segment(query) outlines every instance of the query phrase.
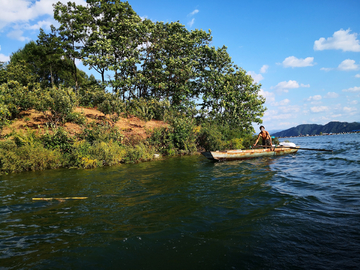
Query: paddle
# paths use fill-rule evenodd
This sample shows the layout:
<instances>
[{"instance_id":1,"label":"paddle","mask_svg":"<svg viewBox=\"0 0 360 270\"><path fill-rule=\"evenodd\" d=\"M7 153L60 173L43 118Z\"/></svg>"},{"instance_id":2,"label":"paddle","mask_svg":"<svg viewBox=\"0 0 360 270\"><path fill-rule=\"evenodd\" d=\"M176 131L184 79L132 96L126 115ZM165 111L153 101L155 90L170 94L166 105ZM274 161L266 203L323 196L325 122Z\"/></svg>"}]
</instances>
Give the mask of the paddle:
<instances>
[{"instance_id":1,"label":"paddle","mask_svg":"<svg viewBox=\"0 0 360 270\"><path fill-rule=\"evenodd\" d=\"M305 148L295 147L291 147L278 145L274 147L270 146L256 146L254 147L259 147L259 148L263 147L268 148L277 148L275 147L281 148L285 148L294 149L305 150L320 151L333 152L333 150L321 149Z\"/></svg>"},{"instance_id":2,"label":"paddle","mask_svg":"<svg viewBox=\"0 0 360 270\"><path fill-rule=\"evenodd\" d=\"M278 147L285 148L296 149L305 150L320 151L333 152L333 150L321 149L304 148L296 147L292 147L280 146Z\"/></svg>"}]
</instances>

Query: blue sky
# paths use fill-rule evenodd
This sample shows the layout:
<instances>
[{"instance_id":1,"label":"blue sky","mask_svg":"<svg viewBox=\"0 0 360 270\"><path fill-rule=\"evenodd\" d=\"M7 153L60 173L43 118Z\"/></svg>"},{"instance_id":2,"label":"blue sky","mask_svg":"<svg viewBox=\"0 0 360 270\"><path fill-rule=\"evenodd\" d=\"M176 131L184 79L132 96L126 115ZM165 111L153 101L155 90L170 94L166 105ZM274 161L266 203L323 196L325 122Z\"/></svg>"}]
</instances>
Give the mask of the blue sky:
<instances>
[{"instance_id":1,"label":"blue sky","mask_svg":"<svg viewBox=\"0 0 360 270\"><path fill-rule=\"evenodd\" d=\"M168 1L130 0L129 2L138 15L152 20L165 22L178 21L186 26L189 30L196 29L211 30L213 38L212 46L219 47L226 45L234 63L244 69L253 76L254 80L262 85L261 94L266 97L267 110L263 118L263 123L268 130L282 130L301 124L325 124L332 121L360 122L360 0L344 0L340 1L326 0L271 1L267 0L257 1L214 1L210 0L190 1ZM51 24L57 25L52 16L52 4L57 0L0 0L1 11L0 20L0 61L8 61L11 53L21 48L30 40L36 40L41 26L47 32ZM97 76L96 72L83 68L88 74L93 73ZM85 0L74 0L79 4L84 4Z\"/></svg>"}]
</instances>

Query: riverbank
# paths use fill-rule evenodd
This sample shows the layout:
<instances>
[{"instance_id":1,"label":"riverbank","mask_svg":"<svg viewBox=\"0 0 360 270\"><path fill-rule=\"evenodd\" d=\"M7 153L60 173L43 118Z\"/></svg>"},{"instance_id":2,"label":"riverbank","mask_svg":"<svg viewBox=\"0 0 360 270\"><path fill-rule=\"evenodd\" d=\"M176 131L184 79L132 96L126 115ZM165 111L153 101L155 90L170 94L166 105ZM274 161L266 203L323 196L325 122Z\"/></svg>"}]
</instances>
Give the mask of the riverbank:
<instances>
[{"instance_id":1,"label":"riverbank","mask_svg":"<svg viewBox=\"0 0 360 270\"><path fill-rule=\"evenodd\" d=\"M174 113L167 116L166 121L154 120L146 121L134 116L127 117L123 114L116 118L102 113L96 109L78 107L68 114L65 122L61 122L57 126L49 122L47 113L40 113L34 110L22 111L18 116L2 129L0 144L0 174L4 174L29 171L64 168L80 168L87 169L125 163L134 163L153 160L165 156L188 155L197 154L201 151L207 150L242 149L250 146L255 139L250 134L211 123L197 123L194 118Z\"/></svg>"}]
</instances>

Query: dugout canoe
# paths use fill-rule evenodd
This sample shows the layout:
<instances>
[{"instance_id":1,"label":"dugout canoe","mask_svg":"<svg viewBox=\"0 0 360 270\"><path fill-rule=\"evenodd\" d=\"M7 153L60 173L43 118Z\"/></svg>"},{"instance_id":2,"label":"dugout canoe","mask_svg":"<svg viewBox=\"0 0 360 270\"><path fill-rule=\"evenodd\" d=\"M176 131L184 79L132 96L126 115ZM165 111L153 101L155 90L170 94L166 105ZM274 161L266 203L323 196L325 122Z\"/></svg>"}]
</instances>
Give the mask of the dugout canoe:
<instances>
[{"instance_id":1,"label":"dugout canoe","mask_svg":"<svg viewBox=\"0 0 360 270\"><path fill-rule=\"evenodd\" d=\"M280 147L270 150L269 148L259 149L237 150L216 151L212 151L202 152L202 155L211 160L215 161L238 160L242 160L260 157L271 156L275 156L287 154L296 153L298 150L298 148L291 148Z\"/></svg>"}]
</instances>

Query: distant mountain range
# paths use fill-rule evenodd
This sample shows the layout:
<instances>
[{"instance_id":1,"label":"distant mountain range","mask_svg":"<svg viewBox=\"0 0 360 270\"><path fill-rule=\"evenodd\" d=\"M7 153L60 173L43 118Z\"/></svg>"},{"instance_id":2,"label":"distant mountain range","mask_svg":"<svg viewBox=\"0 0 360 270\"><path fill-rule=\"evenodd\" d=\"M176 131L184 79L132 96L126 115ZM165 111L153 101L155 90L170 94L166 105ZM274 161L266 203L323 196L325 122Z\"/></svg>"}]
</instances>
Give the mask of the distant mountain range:
<instances>
[{"instance_id":1,"label":"distant mountain range","mask_svg":"<svg viewBox=\"0 0 360 270\"><path fill-rule=\"evenodd\" d=\"M322 133L334 133L351 132L355 130L360 130L360 123L356 122L351 123L345 122L341 122L333 121L325 125L309 124L304 124L293 127L292 128L271 134L271 136L280 137L300 136L303 135L318 135Z\"/></svg>"}]
</instances>

